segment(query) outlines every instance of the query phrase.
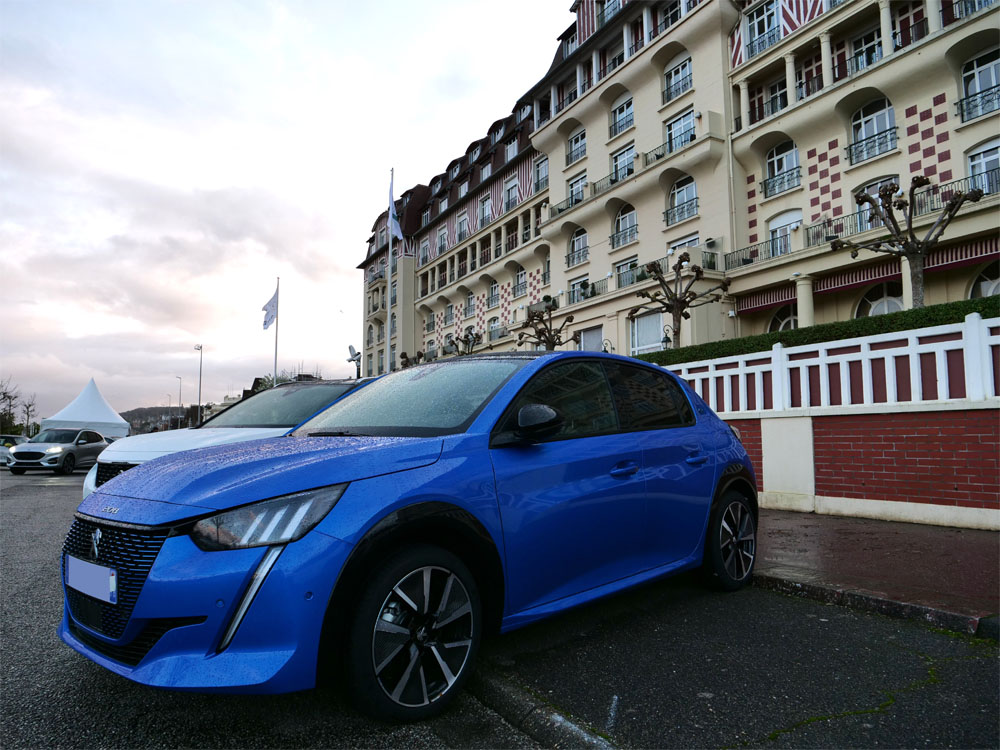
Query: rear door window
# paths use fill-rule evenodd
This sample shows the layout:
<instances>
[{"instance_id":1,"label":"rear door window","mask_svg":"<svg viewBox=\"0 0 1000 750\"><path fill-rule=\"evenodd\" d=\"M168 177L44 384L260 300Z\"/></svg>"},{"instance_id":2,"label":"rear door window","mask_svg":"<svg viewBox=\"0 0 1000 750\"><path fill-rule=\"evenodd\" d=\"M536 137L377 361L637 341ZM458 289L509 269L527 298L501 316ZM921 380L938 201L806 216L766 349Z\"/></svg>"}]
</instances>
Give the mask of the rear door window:
<instances>
[{"instance_id":1,"label":"rear door window","mask_svg":"<svg viewBox=\"0 0 1000 750\"><path fill-rule=\"evenodd\" d=\"M689 403L679 385L667 374L650 369L616 362L605 362L605 366L623 430L641 430L664 429L694 424L694 417Z\"/></svg>"}]
</instances>

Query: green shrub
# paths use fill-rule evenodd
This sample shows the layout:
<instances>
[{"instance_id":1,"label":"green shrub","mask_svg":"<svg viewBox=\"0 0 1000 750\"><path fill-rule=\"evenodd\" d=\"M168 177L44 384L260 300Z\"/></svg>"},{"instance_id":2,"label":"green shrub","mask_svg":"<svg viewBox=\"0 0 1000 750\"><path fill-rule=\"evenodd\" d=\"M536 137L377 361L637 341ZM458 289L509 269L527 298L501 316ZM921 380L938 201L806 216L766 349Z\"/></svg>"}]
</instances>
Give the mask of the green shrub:
<instances>
[{"instance_id":1,"label":"green shrub","mask_svg":"<svg viewBox=\"0 0 1000 750\"><path fill-rule=\"evenodd\" d=\"M769 351L774 344L779 342L785 346L797 346L962 322L969 313L978 312L985 318L1000 317L1000 297L988 297L942 304L878 316L862 318L733 339L729 339L639 355L638 358L661 365L668 365Z\"/></svg>"}]
</instances>

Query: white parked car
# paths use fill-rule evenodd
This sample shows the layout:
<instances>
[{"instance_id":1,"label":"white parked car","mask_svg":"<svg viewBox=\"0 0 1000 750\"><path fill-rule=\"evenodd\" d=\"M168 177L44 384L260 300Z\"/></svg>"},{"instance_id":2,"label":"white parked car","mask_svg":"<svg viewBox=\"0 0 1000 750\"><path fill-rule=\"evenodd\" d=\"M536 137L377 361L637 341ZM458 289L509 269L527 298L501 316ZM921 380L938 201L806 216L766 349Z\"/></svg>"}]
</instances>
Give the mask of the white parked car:
<instances>
[{"instance_id":1,"label":"white parked car","mask_svg":"<svg viewBox=\"0 0 1000 750\"><path fill-rule=\"evenodd\" d=\"M117 440L106 448L85 479L83 493L84 499L98 487L122 472L150 460L173 453L212 446L281 436L352 391L372 381L368 380L336 380L290 382L252 395L207 420L199 427L138 435Z\"/></svg>"},{"instance_id":2,"label":"white parked car","mask_svg":"<svg viewBox=\"0 0 1000 750\"><path fill-rule=\"evenodd\" d=\"M27 438L21 435L9 435L5 434L0 436L0 466L6 466L9 460L10 447L26 442Z\"/></svg>"}]
</instances>

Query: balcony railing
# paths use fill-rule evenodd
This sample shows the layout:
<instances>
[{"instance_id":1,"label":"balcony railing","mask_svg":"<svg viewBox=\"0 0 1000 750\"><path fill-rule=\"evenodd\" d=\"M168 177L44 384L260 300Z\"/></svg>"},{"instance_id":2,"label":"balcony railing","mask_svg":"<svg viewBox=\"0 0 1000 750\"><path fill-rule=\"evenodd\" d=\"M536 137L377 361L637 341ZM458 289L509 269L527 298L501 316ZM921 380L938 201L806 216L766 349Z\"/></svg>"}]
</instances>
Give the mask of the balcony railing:
<instances>
[{"instance_id":1,"label":"balcony railing","mask_svg":"<svg viewBox=\"0 0 1000 750\"><path fill-rule=\"evenodd\" d=\"M695 140L695 129L691 128L672 137L666 142L657 148L644 154L644 165L647 167L655 161L686 146Z\"/></svg>"},{"instance_id":2,"label":"balcony railing","mask_svg":"<svg viewBox=\"0 0 1000 750\"><path fill-rule=\"evenodd\" d=\"M609 128L609 137L614 137L632 127L634 122L633 114L631 111L613 122Z\"/></svg>"},{"instance_id":3,"label":"balcony railing","mask_svg":"<svg viewBox=\"0 0 1000 750\"><path fill-rule=\"evenodd\" d=\"M487 310L493 309L499 306L499 294L493 294L488 296L486 300Z\"/></svg>"},{"instance_id":4,"label":"balcony railing","mask_svg":"<svg viewBox=\"0 0 1000 750\"><path fill-rule=\"evenodd\" d=\"M616 288L620 289L632 285L636 283L638 267L630 267L632 268L618 270L616 273Z\"/></svg>"},{"instance_id":5,"label":"balcony railing","mask_svg":"<svg viewBox=\"0 0 1000 750\"><path fill-rule=\"evenodd\" d=\"M492 342L509 335L509 331L505 328L501 327L499 328L493 328L489 329L488 334L488 340Z\"/></svg>"},{"instance_id":6,"label":"balcony railing","mask_svg":"<svg viewBox=\"0 0 1000 750\"><path fill-rule=\"evenodd\" d=\"M915 195L915 209L917 215L922 215L940 210L959 190L964 193L976 189L982 190L985 195L994 195L1000 193L1000 166L980 174L943 184L930 186Z\"/></svg>"},{"instance_id":7,"label":"balcony railing","mask_svg":"<svg viewBox=\"0 0 1000 750\"><path fill-rule=\"evenodd\" d=\"M629 57L633 56L643 48L644 44L644 40L641 35L636 38L634 43L629 47Z\"/></svg>"},{"instance_id":8,"label":"balcony railing","mask_svg":"<svg viewBox=\"0 0 1000 750\"><path fill-rule=\"evenodd\" d=\"M481 250L479 259L480 261L480 266L485 266L490 262L491 258L490 248L488 247Z\"/></svg>"},{"instance_id":9,"label":"balcony railing","mask_svg":"<svg viewBox=\"0 0 1000 750\"><path fill-rule=\"evenodd\" d=\"M523 296L527 293L527 281L516 283L513 286L512 294L513 298L517 298Z\"/></svg>"},{"instance_id":10,"label":"balcony railing","mask_svg":"<svg viewBox=\"0 0 1000 750\"><path fill-rule=\"evenodd\" d=\"M894 126L872 136L853 143L845 148L850 162L853 165L890 151L896 148L897 142L897 127Z\"/></svg>"},{"instance_id":11,"label":"balcony railing","mask_svg":"<svg viewBox=\"0 0 1000 750\"><path fill-rule=\"evenodd\" d=\"M762 102L760 105L751 107L749 112L751 124L755 123L780 111L788 107L787 93L783 92Z\"/></svg>"},{"instance_id":12,"label":"balcony railing","mask_svg":"<svg viewBox=\"0 0 1000 750\"><path fill-rule=\"evenodd\" d=\"M820 91L823 87L822 77L818 75L798 83L796 87L798 99L804 99Z\"/></svg>"},{"instance_id":13,"label":"balcony railing","mask_svg":"<svg viewBox=\"0 0 1000 750\"><path fill-rule=\"evenodd\" d=\"M778 194L798 186L801 184L801 167L797 166L792 169L779 173L763 181L762 185L764 197L767 198Z\"/></svg>"},{"instance_id":14,"label":"balcony railing","mask_svg":"<svg viewBox=\"0 0 1000 750\"><path fill-rule=\"evenodd\" d=\"M370 287L380 281L385 279L385 271L384 267L380 267L375 273L371 275L368 282Z\"/></svg>"},{"instance_id":15,"label":"balcony railing","mask_svg":"<svg viewBox=\"0 0 1000 750\"><path fill-rule=\"evenodd\" d=\"M995 4L996 0L954 0L950 5L945 1L941 10L942 18L942 25L947 26L956 21L974 14Z\"/></svg>"},{"instance_id":16,"label":"balcony railing","mask_svg":"<svg viewBox=\"0 0 1000 750\"><path fill-rule=\"evenodd\" d=\"M604 278L592 283L588 283L587 288L579 287L570 289L568 293L568 305L574 304L593 297L607 292L608 288L608 279Z\"/></svg>"},{"instance_id":17,"label":"balcony railing","mask_svg":"<svg viewBox=\"0 0 1000 750\"><path fill-rule=\"evenodd\" d=\"M870 67L883 58L883 53L880 45L846 59L846 64L835 64L833 69L834 75L834 79L838 81L844 78L852 76Z\"/></svg>"},{"instance_id":18,"label":"balcony railing","mask_svg":"<svg viewBox=\"0 0 1000 750\"><path fill-rule=\"evenodd\" d=\"M505 252L510 252L517 248L518 244L518 237L516 232L511 234L506 238L505 245Z\"/></svg>"},{"instance_id":19,"label":"balcony railing","mask_svg":"<svg viewBox=\"0 0 1000 750\"><path fill-rule=\"evenodd\" d=\"M429 333L435 331L435 323L433 318L425 323L425 332Z\"/></svg>"},{"instance_id":20,"label":"balcony railing","mask_svg":"<svg viewBox=\"0 0 1000 750\"><path fill-rule=\"evenodd\" d=\"M668 28L681 19L680 4L678 1L664 16L658 25L650 31L650 40L662 33Z\"/></svg>"},{"instance_id":21,"label":"balcony railing","mask_svg":"<svg viewBox=\"0 0 1000 750\"><path fill-rule=\"evenodd\" d=\"M732 270L778 256L787 254L791 252L790 235L782 235L772 239L749 246L725 255L726 270Z\"/></svg>"},{"instance_id":22,"label":"balcony railing","mask_svg":"<svg viewBox=\"0 0 1000 750\"><path fill-rule=\"evenodd\" d=\"M445 314L444 319L444 323L446 326L454 323L454 310L448 310Z\"/></svg>"},{"instance_id":23,"label":"balcony railing","mask_svg":"<svg viewBox=\"0 0 1000 750\"><path fill-rule=\"evenodd\" d=\"M467 305L463 308L463 313L465 318L469 318L473 316L475 312L475 304Z\"/></svg>"},{"instance_id":24,"label":"balcony railing","mask_svg":"<svg viewBox=\"0 0 1000 750\"><path fill-rule=\"evenodd\" d=\"M866 206L863 210L854 212L806 227L805 247L812 247L830 242L835 239L851 236L882 227L882 224L878 217Z\"/></svg>"},{"instance_id":25,"label":"balcony railing","mask_svg":"<svg viewBox=\"0 0 1000 750\"><path fill-rule=\"evenodd\" d=\"M608 190L618 182L626 179L634 173L634 160L633 160L620 167L611 174L599 180L591 185L591 195L596 196Z\"/></svg>"},{"instance_id":26,"label":"balcony railing","mask_svg":"<svg viewBox=\"0 0 1000 750\"><path fill-rule=\"evenodd\" d=\"M583 191L571 193L567 199L550 207L550 218L558 215L570 209L576 205L582 202L585 198Z\"/></svg>"},{"instance_id":27,"label":"balcony railing","mask_svg":"<svg viewBox=\"0 0 1000 750\"><path fill-rule=\"evenodd\" d=\"M466 229L460 229L457 231L456 240L457 242L461 242L469 237L469 231Z\"/></svg>"},{"instance_id":28,"label":"balcony railing","mask_svg":"<svg viewBox=\"0 0 1000 750\"><path fill-rule=\"evenodd\" d=\"M447 249L447 242L445 241L440 241L437 246L437 250L439 254L445 252Z\"/></svg>"},{"instance_id":29,"label":"balcony railing","mask_svg":"<svg viewBox=\"0 0 1000 750\"><path fill-rule=\"evenodd\" d=\"M558 100L555 111L557 114L563 110L576 100L577 96L577 92L575 88L567 93L562 99Z\"/></svg>"},{"instance_id":30,"label":"balcony railing","mask_svg":"<svg viewBox=\"0 0 1000 750\"><path fill-rule=\"evenodd\" d=\"M665 223L669 226L697 215L698 211L698 199L697 197L671 207L663 213Z\"/></svg>"},{"instance_id":31,"label":"balcony railing","mask_svg":"<svg viewBox=\"0 0 1000 750\"><path fill-rule=\"evenodd\" d=\"M492 221L492 217L491 212L480 212L478 215L478 223L480 228L484 227Z\"/></svg>"},{"instance_id":32,"label":"balcony railing","mask_svg":"<svg viewBox=\"0 0 1000 750\"><path fill-rule=\"evenodd\" d=\"M457 273L459 278L464 277L468 272L468 265L466 261L459 261L457 268Z\"/></svg>"},{"instance_id":33,"label":"balcony railing","mask_svg":"<svg viewBox=\"0 0 1000 750\"><path fill-rule=\"evenodd\" d=\"M440 288L446 286L447 282L447 273L443 272L439 274L437 286Z\"/></svg>"},{"instance_id":34,"label":"balcony railing","mask_svg":"<svg viewBox=\"0 0 1000 750\"><path fill-rule=\"evenodd\" d=\"M612 249L619 248L637 240L638 238L638 225L633 225L617 232L609 236Z\"/></svg>"},{"instance_id":35,"label":"balcony railing","mask_svg":"<svg viewBox=\"0 0 1000 750\"><path fill-rule=\"evenodd\" d=\"M508 212L514 209L519 204L516 198L513 199L507 199L504 204L504 213Z\"/></svg>"},{"instance_id":36,"label":"balcony railing","mask_svg":"<svg viewBox=\"0 0 1000 750\"><path fill-rule=\"evenodd\" d=\"M531 232L530 227L525 227L521 234L521 239L522 243L526 243L530 241L531 237Z\"/></svg>"},{"instance_id":37,"label":"balcony railing","mask_svg":"<svg viewBox=\"0 0 1000 750\"><path fill-rule=\"evenodd\" d=\"M448 278L449 283L453 283L456 279L456 275L454 267L449 271Z\"/></svg>"},{"instance_id":38,"label":"balcony railing","mask_svg":"<svg viewBox=\"0 0 1000 750\"><path fill-rule=\"evenodd\" d=\"M534 186L534 192L537 193L547 188L549 184L549 179L547 175L535 181Z\"/></svg>"},{"instance_id":39,"label":"balcony railing","mask_svg":"<svg viewBox=\"0 0 1000 750\"><path fill-rule=\"evenodd\" d=\"M746 47L746 54L748 60L759 54L771 46L778 43L781 38L780 28L775 27L749 42Z\"/></svg>"},{"instance_id":40,"label":"balcony railing","mask_svg":"<svg viewBox=\"0 0 1000 750\"><path fill-rule=\"evenodd\" d=\"M589 246L571 251L566 255L566 267L569 268L576 266L588 260L589 256Z\"/></svg>"},{"instance_id":41,"label":"balcony railing","mask_svg":"<svg viewBox=\"0 0 1000 750\"><path fill-rule=\"evenodd\" d=\"M573 163L586 156L586 142L583 142L572 149L567 153L566 160L566 165L568 166Z\"/></svg>"},{"instance_id":42,"label":"balcony railing","mask_svg":"<svg viewBox=\"0 0 1000 750\"><path fill-rule=\"evenodd\" d=\"M691 89L693 79L690 73L663 90L662 95L662 103L665 104L680 96L682 94Z\"/></svg>"},{"instance_id":43,"label":"balcony railing","mask_svg":"<svg viewBox=\"0 0 1000 750\"><path fill-rule=\"evenodd\" d=\"M957 101L957 109L963 123L1000 109L1000 85L997 85Z\"/></svg>"},{"instance_id":44,"label":"balcony railing","mask_svg":"<svg viewBox=\"0 0 1000 750\"><path fill-rule=\"evenodd\" d=\"M624 62L624 50L613 57L611 57L603 67L599 69L599 80L602 80L612 73L612 72Z\"/></svg>"},{"instance_id":45,"label":"balcony railing","mask_svg":"<svg viewBox=\"0 0 1000 750\"><path fill-rule=\"evenodd\" d=\"M906 27L896 30L892 35L894 50L900 50L921 39L927 36L928 30L928 26L926 18L915 22Z\"/></svg>"},{"instance_id":46,"label":"balcony railing","mask_svg":"<svg viewBox=\"0 0 1000 750\"><path fill-rule=\"evenodd\" d=\"M605 5L601 12L597 16L597 27L600 28L610 20L615 15L619 12L621 6L620 5L619 0L609 0Z\"/></svg>"},{"instance_id":47,"label":"balcony railing","mask_svg":"<svg viewBox=\"0 0 1000 750\"><path fill-rule=\"evenodd\" d=\"M550 278L551 276L550 271L544 271L542 274L542 285L548 285L550 282Z\"/></svg>"}]
</instances>

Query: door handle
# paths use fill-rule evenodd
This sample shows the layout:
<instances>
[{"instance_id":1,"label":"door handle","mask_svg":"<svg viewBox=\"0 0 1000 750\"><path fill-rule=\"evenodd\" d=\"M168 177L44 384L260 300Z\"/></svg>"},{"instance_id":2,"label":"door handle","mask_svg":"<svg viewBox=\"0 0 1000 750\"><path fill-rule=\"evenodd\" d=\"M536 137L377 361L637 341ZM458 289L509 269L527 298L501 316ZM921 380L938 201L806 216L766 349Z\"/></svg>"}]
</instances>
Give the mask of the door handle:
<instances>
[{"instance_id":1,"label":"door handle","mask_svg":"<svg viewBox=\"0 0 1000 750\"><path fill-rule=\"evenodd\" d=\"M686 458L686 462L691 465L699 465L705 463L708 459L708 455L703 454L701 455L693 455Z\"/></svg>"},{"instance_id":2,"label":"door handle","mask_svg":"<svg viewBox=\"0 0 1000 750\"><path fill-rule=\"evenodd\" d=\"M630 462L626 464L617 466L609 472L612 477L619 478L624 478L635 474L638 470L638 465L633 462Z\"/></svg>"}]
</instances>

